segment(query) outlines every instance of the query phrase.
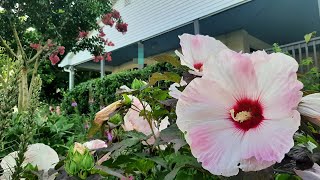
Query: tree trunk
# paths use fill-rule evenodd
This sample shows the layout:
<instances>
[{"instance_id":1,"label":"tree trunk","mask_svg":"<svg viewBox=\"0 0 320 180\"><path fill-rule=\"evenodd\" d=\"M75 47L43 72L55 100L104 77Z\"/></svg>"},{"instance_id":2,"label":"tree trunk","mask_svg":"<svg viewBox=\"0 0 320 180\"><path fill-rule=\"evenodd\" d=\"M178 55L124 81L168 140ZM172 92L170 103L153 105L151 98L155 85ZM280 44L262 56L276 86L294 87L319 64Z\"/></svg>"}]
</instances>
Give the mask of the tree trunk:
<instances>
[{"instance_id":1,"label":"tree trunk","mask_svg":"<svg viewBox=\"0 0 320 180\"><path fill-rule=\"evenodd\" d=\"M24 67L21 70L21 87L22 93L21 91L22 98L21 96L22 100L21 109L23 111L27 110L29 98L28 88L27 69L28 68Z\"/></svg>"}]
</instances>

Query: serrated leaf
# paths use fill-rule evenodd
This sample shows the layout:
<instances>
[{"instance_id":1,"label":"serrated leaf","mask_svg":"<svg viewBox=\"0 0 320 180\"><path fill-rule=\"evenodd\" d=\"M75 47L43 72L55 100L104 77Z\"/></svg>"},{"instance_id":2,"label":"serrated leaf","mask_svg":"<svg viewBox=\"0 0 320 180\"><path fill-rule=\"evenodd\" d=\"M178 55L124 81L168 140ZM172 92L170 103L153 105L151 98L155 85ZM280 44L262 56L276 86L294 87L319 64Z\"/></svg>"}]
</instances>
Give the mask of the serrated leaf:
<instances>
[{"instance_id":1,"label":"serrated leaf","mask_svg":"<svg viewBox=\"0 0 320 180\"><path fill-rule=\"evenodd\" d=\"M162 54L164 55L159 55L154 57L153 59L158 62L165 62L169 63L174 66L177 67L181 66L180 61L174 57L170 55L166 54Z\"/></svg>"},{"instance_id":2,"label":"serrated leaf","mask_svg":"<svg viewBox=\"0 0 320 180\"><path fill-rule=\"evenodd\" d=\"M126 136L142 140L146 140L151 137L147 136L144 134L140 132L133 130L134 131L129 131L125 134Z\"/></svg>"},{"instance_id":3,"label":"serrated leaf","mask_svg":"<svg viewBox=\"0 0 320 180\"><path fill-rule=\"evenodd\" d=\"M96 165L94 169L91 171L94 171L94 173L97 173L103 176L107 176L110 175L115 176L122 179L126 179L126 177L120 173L109 168L108 167Z\"/></svg>"},{"instance_id":4,"label":"serrated leaf","mask_svg":"<svg viewBox=\"0 0 320 180\"><path fill-rule=\"evenodd\" d=\"M308 42L316 35L316 31L313 31L313 32L306 34L304 37L306 43L310 43Z\"/></svg>"},{"instance_id":5,"label":"serrated leaf","mask_svg":"<svg viewBox=\"0 0 320 180\"><path fill-rule=\"evenodd\" d=\"M158 73L153 73L149 80L149 85L153 86L154 85L159 81L164 80L170 81L178 83L180 82L181 78L178 74L171 72L166 72L162 74L157 72Z\"/></svg>"},{"instance_id":6,"label":"serrated leaf","mask_svg":"<svg viewBox=\"0 0 320 180\"><path fill-rule=\"evenodd\" d=\"M163 159L159 157L156 156L154 157L147 158L153 161L158 164L167 169L167 162Z\"/></svg>"},{"instance_id":7,"label":"serrated leaf","mask_svg":"<svg viewBox=\"0 0 320 180\"><path fill-rule=\"evenodd\" d=\"M176 124L173 124L171 125L165 129L160 132L160 137L163 141L168 142L169 142L175 139L180 139L182 137L182 133L179 128L178 128Z\"/></svg>"}]
</instances>

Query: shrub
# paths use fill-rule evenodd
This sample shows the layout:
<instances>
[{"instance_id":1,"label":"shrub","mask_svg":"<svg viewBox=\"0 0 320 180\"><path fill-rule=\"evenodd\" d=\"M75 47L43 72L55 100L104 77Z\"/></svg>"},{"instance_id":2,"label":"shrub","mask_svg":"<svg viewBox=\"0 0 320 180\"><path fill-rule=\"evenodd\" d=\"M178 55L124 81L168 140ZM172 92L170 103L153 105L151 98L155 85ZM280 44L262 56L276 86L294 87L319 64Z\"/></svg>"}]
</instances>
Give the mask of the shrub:
<instances>
[{"instance_id":1,"label":"shrub","mask_svg":"<svg viewBox=\"0 0 320 180\"><path fill-rule=\"evenodd\" d=\"M162 72L167 71L171 72L173 71L181 75L182 71L174 67L170 64L166 63L157 63L159 64L149 66L143 69L139 70L129 71L125 71L113 74L108 75L101 79L102 78L93 79L75 86L73 90L66 93L62 102L62 108L68 113L74 112L74 108L70 105L73 101L77 102L77 108L80 113L90 113L90 106L94 112L99 110L101 106L107 105L115 101L117 97L116 97L115 93L118 88L123 85L130 87L132 82L135 78L147 81L150 75L155 72ZM160 85L165 88L169 87L169 83L164 83ZM92 101L89 104L89 99Z\"/></svg>"}]
</instances>

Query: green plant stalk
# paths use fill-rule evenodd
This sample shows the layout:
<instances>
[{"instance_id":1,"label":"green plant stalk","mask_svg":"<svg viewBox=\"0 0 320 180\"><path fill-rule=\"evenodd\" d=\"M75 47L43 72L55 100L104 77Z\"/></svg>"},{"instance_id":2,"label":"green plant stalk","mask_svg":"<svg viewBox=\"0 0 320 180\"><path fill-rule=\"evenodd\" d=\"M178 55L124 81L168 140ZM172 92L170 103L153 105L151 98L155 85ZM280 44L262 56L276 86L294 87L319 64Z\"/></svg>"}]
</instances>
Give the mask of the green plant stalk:
<instances>
[{"instance_id":1,"label":"green plant stalk","mask_svg":"<svg viewBox=\"0 0 320 180\"><path fill-rule=\"evenodd\" d=\"M152 120L146 113L146 107L145 106L139 98L138 99L141 104L142 104L144 111L144 117L146 118L151 130L153 137L154 135L155 140L155 142L157 138L152 127ZM160 145L157 145L158 148L161 155L162 155L160 148Z\"/></svg>"}]
</instances>

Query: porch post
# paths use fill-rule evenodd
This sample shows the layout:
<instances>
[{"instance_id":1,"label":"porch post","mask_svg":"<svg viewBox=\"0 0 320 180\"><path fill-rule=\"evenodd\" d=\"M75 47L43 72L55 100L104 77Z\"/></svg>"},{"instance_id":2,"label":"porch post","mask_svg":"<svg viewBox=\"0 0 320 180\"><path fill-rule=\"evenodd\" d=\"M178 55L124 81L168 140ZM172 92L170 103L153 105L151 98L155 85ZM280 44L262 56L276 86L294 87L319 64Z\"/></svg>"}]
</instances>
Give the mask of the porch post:
<instances>
[{"instance_id":1,"label":"porch post","mask_svg":"<svg viewBox=\"0 0 320 180\"><path fill-rule=\"evenodd\" d=\"M72 90L74 86L74 67L72 66L70 66L68 70L69 74L69 90Z\"/></svg>"},{"instance_id":2,"label":"porch post","mask_svg":"<svg viewBox=\"0 0 320 180\"><path fill-rule=\"evenodd\" d=\"M194 33L195 35L200 34L200 27L199 20L197 19L193 21L195 22L193 23L194 25Z\"/></svg>"},{"instance_id":3,"label":"porch post","mask_svg":"<svg viewBox=\"0 0 320 180\"><path fill-rule=\"evenodd\" d=\"M141 69L144 67L144 46L142 42L138 42L138 68Z\"/></svg>"},{"instance_id":4,"label":"porch post","mask_svg":"<svg viewBox=\"0 0 320 180\"><path fill-rule=\"evenodd\" d=\"M105 75L105 60L101 60L100 63L100 74L101 76L99 77L103 78Z\"/></svg>"}]
</instances>

